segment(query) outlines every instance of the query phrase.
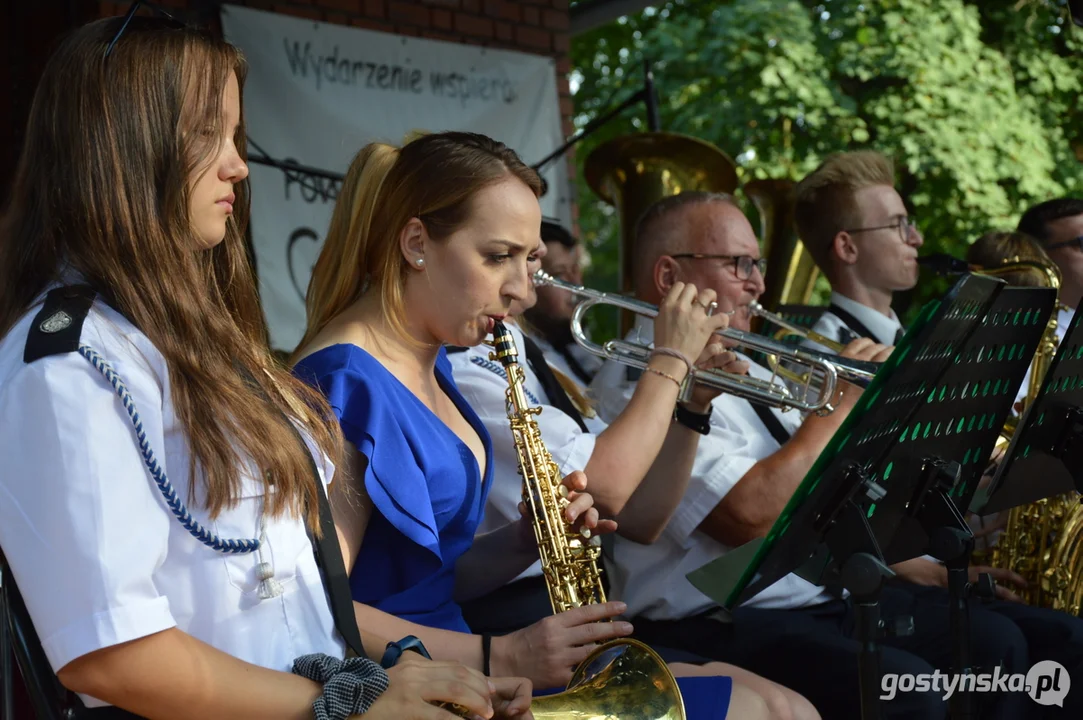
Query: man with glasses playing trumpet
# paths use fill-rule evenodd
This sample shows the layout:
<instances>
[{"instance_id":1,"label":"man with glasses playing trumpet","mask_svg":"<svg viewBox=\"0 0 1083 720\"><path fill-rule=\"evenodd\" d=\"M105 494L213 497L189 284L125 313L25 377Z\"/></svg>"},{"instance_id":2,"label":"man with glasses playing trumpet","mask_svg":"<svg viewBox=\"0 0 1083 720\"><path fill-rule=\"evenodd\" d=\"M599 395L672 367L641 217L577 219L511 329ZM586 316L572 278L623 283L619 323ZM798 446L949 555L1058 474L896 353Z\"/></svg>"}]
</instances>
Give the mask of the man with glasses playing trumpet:
<instances>
[{"instance_id":1,"label":"man with glasses playing trumpet","mask_svg":"<svg viewBox=\"0 0 1083 720\"><path fill-rule=\"evenodd\" d=\"M809 699L824 718L859 717L858 643L850 638L854 615L848 601L790 574L736 610L730 623L714 602L690 585L685 575L768 531L862 390L841 382L832 399L833 413L800 415L759 407L731 393L717 397L708 413L687 490L660 538L649 547L615 537L608 564L614 595L624 601L639 639L733 663L789 688ZM750 223L727 195L686 193L663 199L647 210L636 229L636 295L641 302L656 303L673 283L684 282L715 290L720 311L733 311L730 328L748 331L752 304L764 290L759 247ZM929 615L938 618L908 636L883 639L882 671L919 674L950 668L949 615L927 611L912 593L887 587L881 599L882 616ZM1007 657L1014 672L1027 651L1019 630L1006 619L974 611L974 662L991 667ZM635 383L635 371L609 361L592 384L603 420L622 410ZM885 717L944 718L948 705L935 693L901 693L884 705ZM841 356L854 360L883 362L892 349L863 337L847 344ZM982 718L1022 716L999 697L996 708ZM651 342L650 324L641 320L634 332L640 342ZM770 381L772 372L750 361L750 376Z\"/></svg>"}]
</instances>

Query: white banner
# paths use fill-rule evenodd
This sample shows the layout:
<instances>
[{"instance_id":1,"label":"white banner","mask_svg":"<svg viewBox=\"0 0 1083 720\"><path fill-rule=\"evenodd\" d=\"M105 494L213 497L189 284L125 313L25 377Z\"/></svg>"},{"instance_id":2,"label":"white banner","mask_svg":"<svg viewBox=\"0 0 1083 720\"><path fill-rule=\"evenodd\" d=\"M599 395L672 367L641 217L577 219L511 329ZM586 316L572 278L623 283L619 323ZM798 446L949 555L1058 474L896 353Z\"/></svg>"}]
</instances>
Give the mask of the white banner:
<instances>
[{"instance_id":1,"label":"white banner","mask_svg":"<svg viewBox=\"0 0 1083 720\"><path fill-rule=\"evenodd\" d=\"M250 65L243 96L248 134L270 157L342 173L361 146L376 139L398 145L410 131L468 130L489 135L516 150L527 164L538 162L563 142L554 60L547 57L402 36L304 20L230 5L221 8L225 38L242 49ZM293 350L305 327L304 295L333 207L337 183L306 178L308 185L288 180L280 170L251 162L252 210L251 226L262 300L274 349ZM543 174L550 190L541 200L543 214L570 226L571 213L566 163L562 160L551 164ZM313 182L329 192L329 197L318 191ZM257 156L259 150L250 144L249 153Z\"/></svg>"}]
</instances>

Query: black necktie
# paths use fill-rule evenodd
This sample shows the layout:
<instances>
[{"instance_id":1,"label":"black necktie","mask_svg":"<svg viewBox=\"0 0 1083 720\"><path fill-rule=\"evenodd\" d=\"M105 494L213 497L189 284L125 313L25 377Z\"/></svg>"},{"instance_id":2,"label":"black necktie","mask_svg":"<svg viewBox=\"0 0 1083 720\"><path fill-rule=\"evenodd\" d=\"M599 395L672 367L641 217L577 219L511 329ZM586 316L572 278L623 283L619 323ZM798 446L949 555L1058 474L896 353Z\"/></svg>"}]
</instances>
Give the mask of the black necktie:
<instances>
[{"instance_id":1,"label":"black necktie","mask_svg":"<svg viewBox=\"0 0 1083 720\"><path fill-rule=\"evenodd\" d=\"M781 422L768 407L757 403L752 403L752 408L773 438L778 442L780 446L785 444L790 438L790 434L785 428Z\"/></svg>"},{"instance_id":2,"label":"black necktie","mask_svg":"<svg viewBox=\"0 0 1083 720\"><path fill-rule=\"evenodd\" d=\"M571 345L564 345L556 349L565 360L572 371L578 378L580 382L586 385L590 383L592 379L590 374L575 357L571 350Z\"/></svg>"},{"instance_id":3,"label":"black necktie","mask_svg":"<svg viewBox=\"0 0 1083 720\"><path fill-rule=\"evenodd\" d=\"M527 360L534 371L550 403L576 421L584 433L589 432L583 418L570 399L546 361L543 353L538 345L528 336L524 336L524 347Z\"/></svg>"},{"instance_id":4,"label":"black necktie","mask_svg":"<svg viewBox=\"0 0 1083 720\"><path fill-rule=\"evenodd\" d=\"M857 336L848 340L841 340L842 333L840 330L840 340L845 343L849 342L860 337L864 337L869 338L875 341L877 338L861 321L852 314L837 305L833 304L829 306L828 310L842 321L849 333Z\"/></svg>"}]
</instances>

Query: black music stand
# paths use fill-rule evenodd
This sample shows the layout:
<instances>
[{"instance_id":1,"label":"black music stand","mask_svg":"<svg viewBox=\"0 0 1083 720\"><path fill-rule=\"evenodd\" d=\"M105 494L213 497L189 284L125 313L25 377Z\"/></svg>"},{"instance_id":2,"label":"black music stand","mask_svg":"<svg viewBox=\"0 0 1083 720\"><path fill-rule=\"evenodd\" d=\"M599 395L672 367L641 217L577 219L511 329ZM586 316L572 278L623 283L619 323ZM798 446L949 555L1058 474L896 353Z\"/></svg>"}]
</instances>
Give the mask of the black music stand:
<instances>
[{"instance_id":1,"label":"black music stand","mask_svg":"<svg viewBox=\"0 0 1083 720\"><path fill-rule=\"evenodd\" d=\"M1030 407L1026 409L1006 454L987 491L974 498L971 508L981 514L996 512L1075 490L1083 492L1083 329L1078 310L1073 317L1042 383L1042 389Z\"/></svg>"},{"instance_id":2,"label":"black music stand","mask_svg":"<svg viewBox=\"0 0 1083 720\"><path fill-rule=\"evenodd\" d=\"M916 470L920 478L912 497L889 493L879 519L889 518L896 527L890 543L884 550L885 561L890 565L928 553L942 561L947 569L954 672L962 676L974 672L970 655L969 597L973 594L993 596L990 577L974 589L969 582L968 568L975 540L964 518L1004 423L1011 412L1018 389L1039 344L1056 301L1055 289L1005 287L923 404L911 418L899 441L884 460L906 472L907 443L922 442L922 466ZM959 691L950 698L952 720L963 720L974 717L972 693Z\"/></svg>"},{"instance_id":3,"label":"black music stand","mask_svg":"<svg viewBox=\"0 0 1083 720\"><path fill-rule=\"evenodd\" d=\"M851 592L857 614L857 635L861 645L862 716L866 719L879 717L879 592L885 580L893 576L882 549L900 553L922 544L912 541L897 549L892 545L897 531L913 514L937 523L942 519L932 512L918 513L932 497L944 498L960 492L960 481L983 469L982 447L992 448L1003 417L999 417L1002 396L1012 399L1019 382L1002 381L995 399L982 383L975 396L971 385L965 393L950 380L961 370L956 365L993 366L1000 356L999 346L988 360L985 334L977 334L984 321L1001 317L992 312L1005 286L1000 280L970 275L959 280L943 299L927 306L836 433L766 537L725 556L688 575L691 582L729 610L795 570L812 582L842 586ZM1027 342L1013 338L1010 348L1020 380L1025 369ZM1039 308L1021 313L1030 332L1045 325ZM1051 311L1053 299L1039 289L1027 298ZM953 419L936 424L925 418L930 411ZM733 570L745 564L733 583Z\"/></svg>"}]
</instances>

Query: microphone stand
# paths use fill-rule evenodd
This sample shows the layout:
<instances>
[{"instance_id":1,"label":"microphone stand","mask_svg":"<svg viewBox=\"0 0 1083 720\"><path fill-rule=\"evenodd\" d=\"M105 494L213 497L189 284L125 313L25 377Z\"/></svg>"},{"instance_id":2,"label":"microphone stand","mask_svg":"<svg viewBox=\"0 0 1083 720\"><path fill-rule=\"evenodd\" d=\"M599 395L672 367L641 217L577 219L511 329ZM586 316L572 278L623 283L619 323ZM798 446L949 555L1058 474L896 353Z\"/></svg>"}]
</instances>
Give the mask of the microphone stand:
<instances>
[{"instance_id":1,"label":"microphone stand","mask_svg":"<svg viewBox=\"0 0 1083 720\"><path fill-rule=\"evenodd\" d=\"M628 109L642 102L646 105L647 122L650 133L660 131L660 123L657 98L650 61L644 59L643 64L645 77L643 87L638 90L618 105L591 121L562 145L538 162L530 167L540 173L544 167L563 155L569 149L607 124Z\"/></svg>"}]
</instances>

